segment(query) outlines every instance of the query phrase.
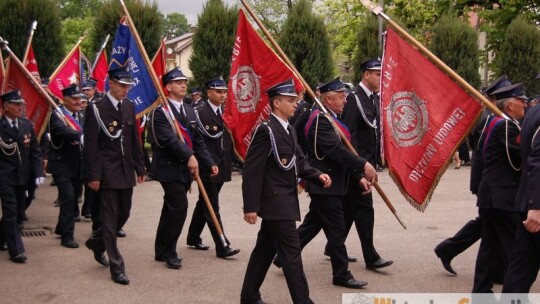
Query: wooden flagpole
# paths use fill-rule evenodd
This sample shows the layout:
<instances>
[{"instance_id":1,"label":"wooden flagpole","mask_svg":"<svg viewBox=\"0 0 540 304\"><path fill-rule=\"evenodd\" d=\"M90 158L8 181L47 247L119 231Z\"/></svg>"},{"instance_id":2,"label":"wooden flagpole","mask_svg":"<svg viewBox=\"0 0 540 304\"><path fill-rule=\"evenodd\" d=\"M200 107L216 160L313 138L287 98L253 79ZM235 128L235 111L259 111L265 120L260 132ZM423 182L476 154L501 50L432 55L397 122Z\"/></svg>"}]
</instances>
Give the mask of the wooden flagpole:
<instances>
[{"instance_id":1,"label":"wooden flagpole","mask_svg":"<svg viewBox=\"0 0 540 304\"><path fill-rule=\"evenodd\" d=\"M128 10L123 0L120 0L121 5L128 21L129 26L131 29L140 51L143 56L144 61L147 68L150 72L152 80L157 89L162 104L165 104L173 121L177 132L176 132L180 140L185 143L185 141L179 128L175 122L175 118L169 106L161 85L157 76L153 68L150 60L132 20ZM207 193L199 175L197 173L194 177L210 214L213 222L220 237L222 243L226 248L228 245L221 227L210 202Z\"/></svg>"},{"instance_id":2,"label":"wooden flagpole","mask_svg":"<svg viewBox=\"0 0 540 304\"><path fill-rule=\"evenodd\" d=\"M360 2L374 14L381 17L385 20L405 39L414 46L425 56L436 65L453 80L476 99L481 102L491 111L495 114L502 117L507 118L505 114L460 76L424 46L402 28L388 16L383 13L383 9L376 4L368 0L360 0Z\"/></svg>"},{"instance_id":3,"label":"wooden flagpole","mask_svg":"<svg viewBox=\"0 0 540 304\"><path fill-rule=\"evenodd\" d=\"M34 20L31 25L30 32L28 38L27 47L26 45L25 51L22 62L25 64L27 63L29 51L32 43L34 33L37 27L37 21Z\"/></svg>"},{"instance_id":4,"label":"wooden flagpole","mask_svg":"<svg viewBox=\"0 0 540 304\"><path fill-rule=\"evenodd\" d=\"M265 35L279 55L292 70L301 81L310 97L314 100L335 127L341 137L342 141L351 152L356 155L359 156L357 152L343 133L340 128L335 126L335 122L331 118L329 113L317 97L309 85L283 51L259 19L245 0L240 0L243 5ZM390 210L405 230L406 226L400 217L390 201L380 186L377 181L370 181L377 191Z\"/></svg>"},{"instance_id":5,"label":"wooden flagpole","mask_svg":"<svg viewBox=\"0 0 540 304\"><path fill-rule=\"evenodd\" d=\"M110 38L110 34L107 34L107 35L102 44L101 45L100 50L97 52L96 57L93 63L91 73L92 75L94 71L97 63L107 44Z\"/></svg>"},{"instance_id":6,"label":"wooden flagpole","mask_svg":"<svg viewBox=\"0 0 540 304\"><path fill-rule=\"evenodd\" d=\"M44 88L37 81L26 68L25 66L17 57L8 46L8 41L4 40L0 36L0 44L4 50L8 51L10 58L10 62L14 63L22 70L26 77L30 80L33 85L49 103L60 116L60 118L64 120L67 125L77 131L77 128L73 125L69 119L67 119L63 113Z\"/></svg>"}]
</instances>

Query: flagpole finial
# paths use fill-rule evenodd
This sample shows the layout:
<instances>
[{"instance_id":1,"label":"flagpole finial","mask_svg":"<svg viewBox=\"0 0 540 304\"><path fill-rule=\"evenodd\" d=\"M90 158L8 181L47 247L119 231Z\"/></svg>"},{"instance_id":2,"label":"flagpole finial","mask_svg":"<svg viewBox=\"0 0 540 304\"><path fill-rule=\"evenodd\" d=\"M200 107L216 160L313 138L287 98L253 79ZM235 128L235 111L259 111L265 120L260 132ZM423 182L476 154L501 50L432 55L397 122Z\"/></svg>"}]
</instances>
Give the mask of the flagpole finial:
<instances>
[{"instance_id":1,"label":"flagpole finial","mask_svg":"<svg viewBox=\"0 0 540 304\"><path fill-rule=\"evenodd\" d=\"M37 22L35 19L32 23L31 27L34 32L37 28Z\"/></svg>"},{"instance_id":2,"label":"flagpole finial","mask_svg":"<svg viewBox=\"0 0 540 304\"><path fill-rule=\"evenodd\" d=\"M6 40L4 40L0 35L0 47L7 51L9 51L9 47L8 46L9 42Z\"/></svg>"},{"instance_id":3,"label":"flagpole finial","mask_svg":"<svg viewBox=\"0 0 540 304\"><path fill-rule=\"evenodd\" d=\"M382 7L381 7L374 3L368 0L360 0L361 3L372 12L376 15L377 15L381 14L383 10Z\"/></svg>"}]
</instances>

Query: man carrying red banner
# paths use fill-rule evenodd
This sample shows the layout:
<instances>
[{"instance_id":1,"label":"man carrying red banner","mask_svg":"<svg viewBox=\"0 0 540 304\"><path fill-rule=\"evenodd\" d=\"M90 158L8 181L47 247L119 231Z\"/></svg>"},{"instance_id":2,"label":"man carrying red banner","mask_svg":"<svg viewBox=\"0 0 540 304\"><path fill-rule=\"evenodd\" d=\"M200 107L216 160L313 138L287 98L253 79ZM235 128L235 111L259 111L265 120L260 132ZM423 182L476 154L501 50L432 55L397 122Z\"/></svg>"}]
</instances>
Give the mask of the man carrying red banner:
<instances>
[{"instance_id":1,"label":"man carrying red banner","mask_svg":"<svg viewBox=\"0 0 540 304\"><path fill-rule=\"evenodd\" d=\"M182 259L178 257L177 244L186 219L188 206L187 193L193 180L198 178L199 172L198 160L211 170L210 175L215 176L219 171L207 149L203 139L197 128L195 112L191 107L182 102L186 94L187 78L180 69L175 68L162 76L162 82L168 93L169 109L165 106L158 106L150 112L148 124L148 141L152 144L154 158L152 163L155 181L159 181L164 190L164 201L155 241L155 261L164 261L169 269L178 269L182 267ZM181 135L177 134L177 130L181 131Z\"/></svg>"},{"instance_id":2,"label":"man carrying red banner","mask_svg":"<svg viewBox=\"0 0 540 304\"><path fill-rule=\"evenodd\" d=\"M377 59L371 59L362 63L360 67L362 71L361 81L347 97L347 102L342 113L341 118L348 128L351 134L351 143L355 150L371 164L376 165L380 159L380 125L379 121L380 115L378 92L380 88L381 62ZM359 236L366 268L372 270L390 266L394 261L382 259L374 245L374 219L373 196L371 192L362 195L363 190L355 179L350 179L347 196L344 201L345 227L348 235L354 221Z\"/></svg>"},{"instance_id":3,"label":"man carrying red banner","mask_svg":"<svg viewBox=\"0 0 540 304\"><path fill-rule=\"evenodd\" d=\"M76 84L67 87L62 90L63 100L63 105L59 107L63 115L59 113L55 112L50 116L49 128L50 132L50 147L48 157L48 169L52 174L58 188L59 212L59 216L55 231L55 233L61 237L61 245L67 248L78 248L79 244L74 240L75 220L75 208L78 207L78 199L81 194L82 188L82 160L83 146L82 139L83 131L81 125L84 124L84 117L81 113L81 102L83 95ZM69 120L75 128L74 130L64 119Z\"/></svg>"},{"instance_id":4,"label":"man carrying red banner","mask_svg":"<svg viewBox=\"0 0 540 304\"><path fill-rule=\"evenodd\" d=\"M356 180L365 193L371 190L370 181L377 181L377 173L374 167L365 159L356 155L348 149L338 134L337 127L350 139L350 134L347 128L337 117L343 110L346 100L346 89L339 77L320 87L321 97L321 102L329 111L328 115L323 114L320 109L315 108L307 122L305 132L309 148L309 162L311 166L329 174L333 185L327 189L316 183L308 181L307 189L311 197L310 210L306 215L302 224L298 229L301 247L304 247L323 229L328 241L328 252L331 258L333 280L333 284L349 288L361 288L368 283L356 280L348 269L348 258L345 243L346 235L344 214L342 203L348 189L348 182L351 177Z\"/></svg>"}]
</instances>

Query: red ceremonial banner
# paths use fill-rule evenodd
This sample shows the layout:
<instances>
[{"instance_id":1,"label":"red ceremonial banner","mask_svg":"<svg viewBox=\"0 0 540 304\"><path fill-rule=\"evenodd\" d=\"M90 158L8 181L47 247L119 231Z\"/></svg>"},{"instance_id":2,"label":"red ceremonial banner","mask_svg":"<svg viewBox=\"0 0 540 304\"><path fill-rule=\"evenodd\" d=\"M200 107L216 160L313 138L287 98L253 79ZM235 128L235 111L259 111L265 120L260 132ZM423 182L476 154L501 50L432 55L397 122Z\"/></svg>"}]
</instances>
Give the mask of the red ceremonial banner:
<instances>
[{"instance_id":1,"label":"red ceremonial banner","mask_svg":"<svg viewBox=\"0 0 540 304\"><path fill-rule=\"evenodd\" d=\"M232 63L228 87L228 95L223 117L225 123L233 138L236 153L243 160L245 156L253 134L258 124L267 119L271 112L268 97L265 92L269 88L288 79L293 78L297 92L304 90L301 82L292 71L264 41L250 24L242 10L240 10L236 35L232 55Z\"/></svg>"},{"instance_id":2,"label":"red ceremonial banner","mask_svg":"<svg viewBox=\"0 0 540 304\"><path fill-rule=\"evenodd\" d=\"M3 58L2 51L0 48L0 94L3 94L4 90L5 68L4 62Z\"/></svg>"},{"instance_id":3,"label":"red ceremonial banner","mask_svg":"<svg viewBox=\"0 0 540 304\"><path fill-rule=\"evenodd\" d=\"M61 91L63 88L75 83L79 84L80 80L80 46L76 45L59 66L50 78L50 82L48 87L52 94L61 99L63 98Z\"/></svg>"},{"instance_id":4,"label":"red ceremonial banner","mask_svg":"<svg viewBox=\"0 0 540 304\"><path fill-rule=\"evenodd\" d=\"M162 83L162 77L165 73L166 69L165 40L163 38L158 49L151 62L154 70L158 78L160 83ZM163 86L163 90L166 94L167 91Z\"/></svg>"},{"instance_id":5,"label":"red ceremonial banner","mask_svg":"<svg viewBox=\"0 0 540 304\"><path fill-rule=\"evenodd\" d=\"M8 61L6 80L7 87L5 90L6 92L15 89L20 90L22 96L26 103L25 110L26 118L30 120L34 127L34 130L39 140L46 127L47 120L50 110L50 106L47 98L41 94L41 90L35 87L33 82L28 78L26 73L19 68L17 64Z\"/></svg>"},{"instance_id":6,"label":"red ceremonial banner","mask_svg":"<svg viewBox=\"0 0 540 304\"><path fill-rule=\"evenodd\" d=\"M28 57L24 58L23 63L24 63L26 68L31 74L38 82L41 82L41 78L39 72L37 63L32 45L31 47L30 45L27 56Z\"/></svg>"},{"instance_id":7,"label":"red ceremonial banner","mask_svg":"<svg viewBox=\"0 0 540 304\"><path fill-rule=\"evenodd\" d=\"M469 95L437 67L389 28L386 41L381 78L382 83L381 114L384 155L388 163L390 174L408 201L420 211L424 211L438 182L448 165L455 150L468 133L482 110L481 104Z\"/></svg>"},{"instance_id":8,"label":"red ceremonial banner","mask_svg":"<svg viewBox=\"0 0 540 304\"><path fill-rule=\"evenodd\" d=\"M105 81L107 77L108 67L107 59L107 55L105 50L103 50L100 54L98 59L92 71L92 77L97 80L96 88L99 92L103 93L105 89Z\"/></svg>"}]
</instances>

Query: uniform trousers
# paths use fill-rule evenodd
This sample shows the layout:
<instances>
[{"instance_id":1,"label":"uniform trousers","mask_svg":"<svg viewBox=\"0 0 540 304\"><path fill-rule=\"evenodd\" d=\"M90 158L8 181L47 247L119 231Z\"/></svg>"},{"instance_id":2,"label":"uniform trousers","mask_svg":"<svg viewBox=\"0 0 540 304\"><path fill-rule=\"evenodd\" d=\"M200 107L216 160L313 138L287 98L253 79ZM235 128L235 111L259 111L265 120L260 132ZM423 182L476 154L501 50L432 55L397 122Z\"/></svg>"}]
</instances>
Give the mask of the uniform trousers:
<instances>
[{"instance_id":1,"label":"uniform trousers","mask_svg":"<svg viewBox=\"0 0 540 304\"><path fill-rule=\"evenodd\" d=\"M100 207L102 223L102 231L101 235L109 260L111 274L115 276L121 273L125 273L125 267L123 258L118 249L117 244L117 235L118 227L123 227L130 215L132 200L133 188L129 188L125 189L101 189L101 203Z\"/></svg>"},{"instance_id":2,"label":"uniform trousers","mask_svg":"<svg viewBox=\"0 0 540 304\"><path fill-rule=\"evenodd\" d=\"M472 293L492 293L492 288L496 278L495 267L496 260L501 243L505 256L505 264L506 266L511 255L512 248L514 244L516 230L519 222L519 216L517 212L503 210L492 208L480 208L479 213L482 223L482 232L481 241L476 261L474 281Z\"/></svg>"},{"instance_id":3,"label":"uniform trousers","mask_svg":"<svg viewBox=\"0 0 540 304\"><path fill-rule=\"evenodd\" d=\"M13 257L24 252L25 251L19 229L18 228L17 218L18 214L18 207L20 204L24 204L26 185L16 186L4 185L0 184L0 199L2 207L2 218L0 221L0 242L3 238L7 242L8 250L10 257Z\"/></svg>"},{"instance_id":4,"label":"uniform trousers","mask_svg":"<svg viewBox=\"0 0 540 304\"><path fill-rule=\"evenodd\" d=\"M524 225L520 223L517 230L512 254L504 281L502 292L505 293L529 293L531 287L537 277L538 272L540 269L540 233L531 233L525 229ZM526 217L526 214L523 215L523 221Z\"/></svg>"},{"instance_id":5,"label":"uniform trousers","mask_svg":"<svg viewBox=\"0 0 540 304\"><path fill-rule=\"evenodd\" d=\"M262 298L259 290L275 255L277 253L279 257L293 303L313 303L309 297L309 290L302 263L300 242L296 225L295 220L264 220L263 218L255 246L249 260L241 292L241 304L254 303Z\"/></svg>"},{"instance_id":6,"label":"uniform trousers","mask_svg":"<svg viewBox=\"0 0 540 304\"><path fill-rule=\"evenodd\" d=\"M326 235L328 247L328 252L331 258L331 262L333 271L333 279L340 281L347 281L353 277L348 268L348 257L345 242L346 236L344 214L342 204L344 196L334 195L328 195L310 194L311 198L310 208L298 230L301 248L304 248L322 229Z\"/></svg>"},{"instance_id":7,"label":"uniform trousers","mask_svg":"<svg viewBox=\"0 0 540 304\"><path fill-rule=\"evenodd\" d=\"M199 189L199 198L196 204L196 206L193 212L191 222L188 230L187 243L190 244L195 244L202 243L202 240L200 236L204 228L205 224L207 224L210 231L216 247L216 252L220 253L224 251L225 247L222 242L212 218L200 191ZM218 183L202 182L214 211L223 232L224 230L219 211L219 193L224 183ZM231 243L226 239L227 246Z\"/></svg>"},{"instance_id":8,"label":"uniform trousers","mask_svg":"<svg viewBox=\"0 0 540 304\"><path fill-rule=\"evenodd\" d=\"M178 241L186 219L188 205L187 194L188 185L185 184L179 181L174 181L170 182L160 182L164 190L164 201L157 231L155 243L155 259L165 259L179 256L178 255L176 249Z\"/></svg>"},{"instance_id":9,"label":"uniform trousers","mask_svg":"<svg viewBox=\"0 0 540 304\"><path fill-rule=\"evenodd\" d=\"M100 212L100 198L101 196L99 192L93 191L85 182L84 189L84 202L82 210L83 214L91 214L92 224L92 231L95 232L99 230L102 226Z\"/></svg>"},{"instance_id":10,"label":"uniform trousers","mask_svg":"<svg viewBox=\"0 0 540 304\"><path fill-rule=\"evenodd\" d=\"M75 206L78 205L78 198L80 194L82 183L81 179L78 177L69 177L57 175L53 175L57 185L58 191L59 209L59 216L55 231L56 233L60 235L62 242L74 240L74 229L75 225L74 218Z\"/></svg>"}]
</instances>

